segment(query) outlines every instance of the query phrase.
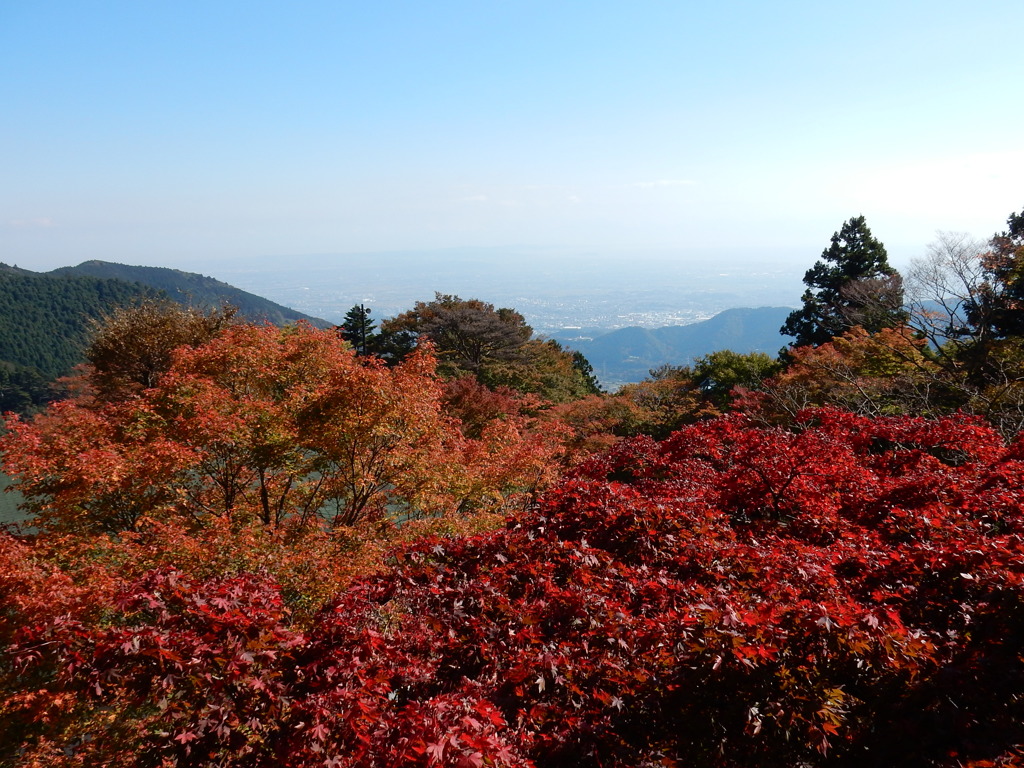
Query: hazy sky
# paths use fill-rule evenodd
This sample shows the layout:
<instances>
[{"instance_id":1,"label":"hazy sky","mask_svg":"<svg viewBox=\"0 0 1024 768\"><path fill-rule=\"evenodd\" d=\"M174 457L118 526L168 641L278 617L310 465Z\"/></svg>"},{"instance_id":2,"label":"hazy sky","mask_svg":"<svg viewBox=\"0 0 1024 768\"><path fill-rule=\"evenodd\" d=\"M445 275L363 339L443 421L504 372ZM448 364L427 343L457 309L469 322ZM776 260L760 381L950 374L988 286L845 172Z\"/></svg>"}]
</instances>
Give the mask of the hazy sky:
<instances>
[{"instance_id":1,"label":"hazy sky","mask_svg":"<svg viewBox=\"0 0 1024 768\"><path fill-rule=\"evenodd\" d=\"M0 260L35 270L96 258L166 266L216 264L218 259L251 256L497 246L677 250L681 255L720 247L723 258L764 248L792 250L795 258L813 261L845 219L862 213L895 260L922 251L938 228L988 237L1024 206L1024 58L1020 46L1024 4L1019 0L758 1L386 0L347 2L0 0Z\"/></svg>"}]
</instances>

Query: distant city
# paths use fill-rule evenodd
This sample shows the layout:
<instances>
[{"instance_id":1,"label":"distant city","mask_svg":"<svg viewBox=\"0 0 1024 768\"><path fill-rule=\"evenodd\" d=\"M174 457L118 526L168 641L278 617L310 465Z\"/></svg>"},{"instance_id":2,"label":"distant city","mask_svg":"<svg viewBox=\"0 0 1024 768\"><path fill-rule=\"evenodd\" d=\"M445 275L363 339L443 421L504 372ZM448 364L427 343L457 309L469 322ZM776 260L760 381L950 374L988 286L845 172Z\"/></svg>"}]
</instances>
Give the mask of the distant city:
<instances>
[{"instance_id":1,"label":"distant city","mask_svg":"<svg viewBox=\"0 0 1024 768\"><path fill-rule=\"evenodd\" d=\"M715 252L674 256L666 253L618 254L570 254L508 249L466 250L418 253L355 254L282 257L218 263L214 277L297 310L338 323L349 308L361 303L371 308L377 321L411 308L416 301L431 301L434 291L479 299L520 311L538 334L561 339L588 338L610 330L633 326L648 328L692 324L734 307L798 306L802 275L814 257L784 258L777 254L727 260Z\"/></svg>"}]
</instances>

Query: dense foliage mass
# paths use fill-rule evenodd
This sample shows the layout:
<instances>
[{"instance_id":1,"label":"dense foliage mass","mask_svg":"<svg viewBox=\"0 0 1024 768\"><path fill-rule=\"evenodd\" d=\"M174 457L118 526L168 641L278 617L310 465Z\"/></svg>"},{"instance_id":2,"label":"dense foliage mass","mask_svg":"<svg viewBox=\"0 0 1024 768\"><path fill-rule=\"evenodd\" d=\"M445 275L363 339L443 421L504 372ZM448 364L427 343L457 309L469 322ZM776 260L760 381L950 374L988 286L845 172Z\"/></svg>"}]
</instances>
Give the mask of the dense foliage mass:
<instances>
[{"instance_id":1,"label":"dense foliage mass","mask_svg":"<svg viewBox=\"0 0 1024 768\"><path fill-rule=\"evenodd\" d=\"M99 612L61 572L41 565L25 545L4 544L6 683L17 690L3 706L8 759L23 765L635 766L640 765L987 765L1015 763L1024 735L1024 637L1024 448L972 419L864 418L829 410L803 413L798 429L758 428L736 416L686 428L660 444L641 437L589 462L503 530L460 539L427 539L396 552L389 570L357 582L306 626L295 624L271 578L245 572L200 579L164 567L128 585Z\"/></svg>"},{"instance_id":2,"label":"dense foliage mass","mask_svg":"<svg viewBox=\"0 0 1024 768\"><path fill-rule=\"evenodd\" d=\"M120 367L94 369L83 385L86 394L58 403L30 421L12 418L2 442L7 471L15 477L36 522L53 531L114 533L137 530L143 518L175 519L199 526L214 517L240 526L255 521L262 526L297 531L345 526L367 519L381 519L387 511L407 517L431 516L486 502L500 506L533 492L547 477L553 446L540 434L526 436L523 419L511 415L482 424L471 438L442 411L443 388L428 350L418 351L391 369L376 359L359 359L335 333L302 325L280 330L273 326L229 325L203 344L179 348L168 368L141 391L117 386L110 398L111 373L124 373ZM128 382L138 384L134 365L129 367Z\"/></svg>"},{"instance_id":3,"label":"dense foliage mass","mask_svg":"<svg viewBox=\"0 0 1024 768\"><path fill-rule=\"evenodd\" d=\"M376 329L365 306L354 307L340 330L243 325L227 314L193 312L154 302L115 312L93 338L87 368L70 384L70 397L31 419L9 417L0 450L38 530L0 536L0 764L20 768L55 766L515 767L740 766L1024 767L1024 342L1019 334L1024 218L1014 215L986 250L948 236L911 273L912 315L891 304L901 285L860 219L851 220L823 256L807 298L822 336L775 359L761 353L712 352L686 365L666 365L610 396L597 392L584 359L534 337L519 313L442 294Z\"/></svg>"},{"instance_id":4,"label":"dense foliage mass","mask_svg":"<svg viewBox=\"0 0 1024 768\"><path fill-rule=\"evenodd\" d=\"M20 365L0 360L0 411L28 412L35 408L44 404L51 398L52 392L46 377L35 367Z\"/></svg>"}]
</instances>

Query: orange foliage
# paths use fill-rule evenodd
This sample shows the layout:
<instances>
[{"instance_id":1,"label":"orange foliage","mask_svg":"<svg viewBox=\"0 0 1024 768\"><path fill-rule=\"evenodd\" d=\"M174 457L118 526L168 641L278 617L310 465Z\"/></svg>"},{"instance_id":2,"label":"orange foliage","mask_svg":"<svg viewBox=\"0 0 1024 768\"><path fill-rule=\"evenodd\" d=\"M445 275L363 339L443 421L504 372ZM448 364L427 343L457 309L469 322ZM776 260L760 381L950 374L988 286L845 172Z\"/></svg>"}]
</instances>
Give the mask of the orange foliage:
<instances>
[{"instance_id":1,"label":"orange foliage","mask_svg":"<svg viewBox=\"0 0 1024 768\"><path fill-rule=\"evenodd\" d=\"M785 371L767 382L762 391L742 393L734 405L739 409L775 421L792 419L802 408L819 405L836 405L860 414L874 416L907 413L930 414L936 401L938 368L925 354L927 342L908 327L886 328L872 335L860 327L854 327L841 336L817 347L809 346L795 348L789 351L791 361Z\"/></svg>"},{"instance_id":2,"label":"orange foliage","mask_svg":"<svg viewBox=\"0 0 1024 768\"><path fill-rule=\"evenodd\" d=\"M547 467L558 448L552 437L530 432L524 416L514 413L479 426L479 436L467 437L443 410L443 388L428 347L391 369L374 359L358 359L335 334L302 326L282 330L268 326L233 326L203 346L179 350L173 365L154 388L121 403L101 403L85 398L62 402L28 423L12 418L2 444L6 465L40 525L51 531L116 532L140 530L147 518L194 526L222 518L236 527L253 522L274 530L342 527L391 516L434 516L494 503L498 506L551 480Z\"/></svg>"},{"instance_id":3,"label":"orange foliage","mask_svg":"<svg viewBox=\"0 0 1024 768\"><path fill-rule=\"evenodd\" d=\"M689 375L688 369L682 369L679 373L653 377L638 383L624 385L616 395L593 396L557 406L550 411L549 418L554 422L560 423L569 431L568 446L569 464L573 464L589 456L606 450L623 438L644 434L660 438L668 435L682 426L718 414L716 407L706 400Z\"/></svg>"}]
</instances>

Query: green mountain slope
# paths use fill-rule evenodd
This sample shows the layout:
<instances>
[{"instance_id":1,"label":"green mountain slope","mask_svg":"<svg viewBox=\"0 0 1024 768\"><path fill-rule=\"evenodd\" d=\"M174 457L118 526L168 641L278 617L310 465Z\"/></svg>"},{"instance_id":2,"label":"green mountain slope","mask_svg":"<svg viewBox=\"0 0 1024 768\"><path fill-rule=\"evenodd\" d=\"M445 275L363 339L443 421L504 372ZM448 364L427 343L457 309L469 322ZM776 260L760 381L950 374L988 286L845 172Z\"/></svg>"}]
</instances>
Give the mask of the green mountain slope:
<instances>
[{"instance_id":1,"label":"green mountain slope","mask_svg":"<svg viewBox=\"0 0 1024 768\"><path fill-rule=\"evenodd\" d=\"M227 303L239 308L240 316L256 322L267 321L280 325L305 320L318 327L332 327L327 321L311 317L208 277L166 268L135 267L90 260L78 266L39 273L0 263L0 411L10 410L25 413L43 404L52 394L47 382L66 374L81 361L91 322L118 308L144 299L165 296L190 306L215 307Z\"/></svg>"},{"instance_id":2,"label":"green mountain slope","mask_svg":"<svg viewBox=\"0 0 1024 768\"><path fill-rule=\"evenodd\" d=\"M91 260L72 267L63 267L46 274L57 276L86 276L136 282L164 292L170 298L190 306L205 307L217 307L226 303L236 307L242 316L253 321L267 321L277 325L283 325L304 320L317 327L326 328L333 326L327 321L309 316L207 276L163 267L132 266L96 260Z\"/></svg>"},{"instance_id":3,"label":"green mountain slope","mask_svg":"<svg viewBox=\"0 0 1024 768\"><path fill-rule=\"evenodd\" d=\"M10 364L4 368L7 375L25 368L34 370L47 380L65 374L80 361L88 330L89 320L100 316L116 307L159 294L153 289L139 284L90 276L63 277L58 278L0 265L0 360Z\"/></svg>"}]
</instances>

